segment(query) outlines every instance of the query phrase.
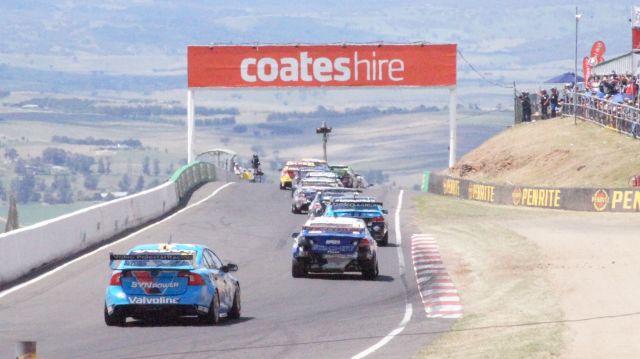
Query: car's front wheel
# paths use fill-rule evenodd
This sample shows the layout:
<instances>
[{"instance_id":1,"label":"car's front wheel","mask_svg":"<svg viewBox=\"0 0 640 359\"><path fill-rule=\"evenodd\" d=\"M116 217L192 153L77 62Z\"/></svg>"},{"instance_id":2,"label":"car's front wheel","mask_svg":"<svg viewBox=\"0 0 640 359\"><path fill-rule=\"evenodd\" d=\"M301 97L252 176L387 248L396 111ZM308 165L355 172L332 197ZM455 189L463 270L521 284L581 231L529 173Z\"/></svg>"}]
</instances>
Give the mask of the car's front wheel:
<instances>
[{"instance_id":1,"label":"car's front wheel","mask_svg":"<svg viewBox=\"0 0 640 359\"><path fill-rule=\"evenodd\" d=\"M387 246L388 244L388 232L386 232L383 237L378 243L381 246Z\"/></svg>"},{"instance_id":2,"label":"car's front wheel","mask_svg":"<svg viewBox=\"0 0 640 359\"><path fill-rule=\"evenodd\" d=\"M104 311L104 319L107 326L123 326L126 322L126 318L123 314L118 308L114 308L114 310L111 315L110 313L109 315L105 302Z\"/></svg>"}]
</instances>

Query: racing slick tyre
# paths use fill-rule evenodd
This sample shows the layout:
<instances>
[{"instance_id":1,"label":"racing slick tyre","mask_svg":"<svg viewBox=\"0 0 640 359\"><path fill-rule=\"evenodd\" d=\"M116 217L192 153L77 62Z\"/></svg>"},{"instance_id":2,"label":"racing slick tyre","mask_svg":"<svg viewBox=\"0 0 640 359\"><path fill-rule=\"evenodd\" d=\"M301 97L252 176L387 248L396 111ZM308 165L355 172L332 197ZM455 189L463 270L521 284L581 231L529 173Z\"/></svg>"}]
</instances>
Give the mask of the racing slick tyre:
<instances>
[{"instance_id":1,"label":"racing slick tyre","mask_svg":"<svg viewBox=\"0 0 640 359\"><path fill-rule=\"evenodd\" d=\"M237 319L241 317L241 304L240 287L237 287L235 294L234 293L233 303L228 315L230 317L228 318Z\"/></svg>"},{"instance_id":2,"label":"racing slick tyre","mask_svg":"<svg viewBox=\"0 0 640 359\"><path fill-rule=\"evenodd\" d=\"M292 210L291 208L292 213L296 214L300 214L302 212L296 208L295 205L292 205Z\"/></svg>"},{"instance_id":3,"label":"racing slick tyre","mask_svg":"<svg viewBox=\"0 0 640 359\"><path fill-rule=\"evenodd\" d=\"M378 266L377 258L374 257L374 260L371 266L367 268L362 270L362 274L364 279L369 280L373 280L377 277L379 273Z\"/></svg>"},{"instance_id":4,"label":"racing slick tyre","mask_svg":"<svg viewBox=\"0 0 640 359\"><path fill-rule=\"evenodd\" d=\"M286 185L285 187L281 182L279 187L281 191L282 190L285 190L286 189Z\"/></svg>"},{"instance_id":5,"label":"racing slick tyre","mask_svg":"<svg viewBox=\"0 0 640 359\"><path fill-rule=\"evenodd\" d=\"M109 315L107 310L106 303L105 302L104 311L104 316L105 322L107 326L123 326L126 322L126 317L119 310L115 309L113 313Z\"/></svg>"},{"instance_id":6,"label":"racing slick tyre","mask_svg":"<svg viewBox=\"0 0 640 359\"><path fill-rule=\"evenodd\" d=\"M388 244L388 231L378 243L379 245L383 246L387 246Z\"/></svg>"},{"instance_id":7,"label":"racing slick tyre","mask_svg":"<svg viewBox=\"0 0 640 359\"><path fill-rule=\"evenodd\" d=\"M302 278L307 276L308 274L307 270L304 265L304 264L297 260L298 259L293 259L292 262L292 277L297 278Z\"/></svg>"},{"instance_id":8,"label":"racing slick tyre","mask_svg":"<svg viewBox=\"0 0 640 359\"><path fill-rule=\"evenodd\" d=\"M207 314L201 316L200 318L203 323L213 325L217 325L220 321L220 304L219 293L216 291L215 295L210 305L209 310Z\"/></svg>"}]
</instances>

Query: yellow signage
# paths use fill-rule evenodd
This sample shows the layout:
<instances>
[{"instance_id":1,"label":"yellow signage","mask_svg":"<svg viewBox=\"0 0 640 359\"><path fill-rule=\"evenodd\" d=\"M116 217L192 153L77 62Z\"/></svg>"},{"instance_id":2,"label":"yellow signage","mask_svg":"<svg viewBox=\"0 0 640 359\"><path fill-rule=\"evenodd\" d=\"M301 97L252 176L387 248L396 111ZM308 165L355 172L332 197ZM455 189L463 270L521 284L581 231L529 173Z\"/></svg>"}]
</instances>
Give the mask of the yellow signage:
<instances>
[{"instance_id":1,"label":"yellow signage","mask_svg":"<svg viewBox=\"0 0 640 359\"><path fill-rule=\"evenodd\" d=\"M560 208L560 202L561 190L559 189L522 188L516 188L512 194L514 205L523 205L531 207Z\"/></svg>"},{"instance_id":2,"label":"yellow signage","mask_svg":"<svg viewBox=\"0 0 640 359\"><path fill-rule=\"evenodd\" d=\"M611 202L611 210L619 209L639 211L640 209L640 191L634 190L614 190Z\"/></svg>"},{"instance_id":3,"label":"yellow signage","mask_svg":"<svg viewBox=\"0 0 640 359\"><path fill-rule=\"evenodd\" d=\"M445 179L443 182L443 194L448 195L450 195L459 197L460 195L460 182L459 180L449 179Z\"/></svg>"},{"instance_id":4,"label":"yellow signage","mask_svg":"<svg viewBox=\"0 0 640 359\"><path fill-rule=\"evenodd\" d=\"M495 186L479 184L474 183L470 183L468 190L468 199L493 203L494 201L495 190Z\"/></svg>"}]
</instances>

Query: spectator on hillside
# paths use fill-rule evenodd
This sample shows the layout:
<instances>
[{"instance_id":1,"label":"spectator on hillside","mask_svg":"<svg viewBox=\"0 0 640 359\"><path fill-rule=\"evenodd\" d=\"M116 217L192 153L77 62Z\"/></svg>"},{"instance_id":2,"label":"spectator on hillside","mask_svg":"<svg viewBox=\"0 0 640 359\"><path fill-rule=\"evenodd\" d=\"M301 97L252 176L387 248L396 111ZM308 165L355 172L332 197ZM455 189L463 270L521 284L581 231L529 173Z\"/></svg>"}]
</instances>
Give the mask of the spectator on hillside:
<instances>
[{"instance_id":1,"label":"spectator on hillside","mask_svg":"<svg viewBox=\"0 0 640 359\"><path fill-rule=\"evenodd\" d=\"M559 94L556 88L555 87L551 89L550 103L551 109L551 118L555 118L557 113L559 100Z\"/></svg>"},{"instance_id":2,"label":"spectator on hillside","mask_svg":"<svg viewBox=\"0 0 640 359\"><path fill-rule=\"evenodd\" d=\"M542 90L540 96L541 115L541 119L547 119L548 117L548 110L550 102L550 100L548 94L546 90Z\"/></svg>"},{"instance_id":3,"label":"spectator on hillside","mask_svg":"<svg viewBox=\"0 0 640 359\"><path fill-rule=\"evenodd\" d=\"M530 122L531 120L531 114L532 110L531 108L531 104L528 92L523 92L521 95L521 99L522 109L523 115L522 122Z\"/></svg>"}]
</instances>

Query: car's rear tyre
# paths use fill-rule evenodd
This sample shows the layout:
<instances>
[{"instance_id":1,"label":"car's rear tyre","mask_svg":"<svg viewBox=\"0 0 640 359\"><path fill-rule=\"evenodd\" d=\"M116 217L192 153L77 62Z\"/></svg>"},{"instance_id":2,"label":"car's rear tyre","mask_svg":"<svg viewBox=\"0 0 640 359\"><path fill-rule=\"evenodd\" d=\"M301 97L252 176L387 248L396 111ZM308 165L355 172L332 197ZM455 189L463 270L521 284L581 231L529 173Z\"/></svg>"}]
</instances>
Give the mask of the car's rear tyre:
<instances>
[{"instance_id":1,"label":"car's rear tyre","mask_svg":"<svg viewBox=\"0 0 640 359\"><path fill-rule=\"evenodd\" d=\"M219 294L216 290L216 292L209 307L208 313L200 317L201 321L206 324L213 325L217 325L220 321L220 303Z\"/></svg>"},{"instance_id":2,"label":"car's rear tyre","mask_svg":"<svg viewBox=\"0 0 640 359\"><path fill-rule=\"evenodd\" d=\"M298 260L294 258L293 260L292 258L292 277L297 278L302 278L307 276L308 274L307 270L303 263L302 263Z\"/></svg>"},{"instance_id":3,"label":"car's rear tyre","mask_svg":"<svg viewBox=\"0 0 640 359\"><path fill-rule=\"evenodd\" d=\"M374 257L374 261L371 266L367 268L362 270L362 274L364 279L369 280L374 280L379 274L377 258Z\"/></svg>"},{"instance_id":4,"label":"car's rear tyre","mask_svg":"<svg viewBox=\"0 0 640 359\"><path fill-rule=\"evenodd\" d=\"M280 187L279 185L280 190L282 190L286 189L286 186L281 183L280 182Z\"/></svg>"},{"instance_id":5,"label":"car's rear tyre","mask_svg":"<svg viewBox=\"0 0 640 359\"><path fill-rule=\"evenodd\" d=\"M229 312L228 316L233 319L237 319L241 317L241 304L240 287L237 287L237 288L235 292L233 300L233 304Z\"/></svg>"},{"instance_id":6,"label":"car's rear tyre","mask_svg":"<svg viewBox=\"0 0 640 359\"><path fill-rule=\"evenodd\" d=\"M292 213L296 214L300 214L301 212L301 211L297 209L295 205L292 205L292 210L291 208Z\"/></svg>"},{"instance_id":7,"label":"car's rear tyre","mask_svg":"<svg viewBox=\"0 0 640 359\"><path fill-rule=\"evenodd\" d=\"M386 232L382 239L377 243L382 246L387 246L388 244L388 232Z\"/></svg>"},{"instance_id":8,"label":"car's rear tyre","mask_svg":"<svg viewBox=\"0 0 640 359\"><path fill-rule=\"evenodd\" d=\"M117 308L116 307L111 315L110 315L107 310L106 304L105 302L104 311L104 319L107 326L123 326L126 322L126 316L124 316L122 312Z\"/></svg>"}]
</instances>

